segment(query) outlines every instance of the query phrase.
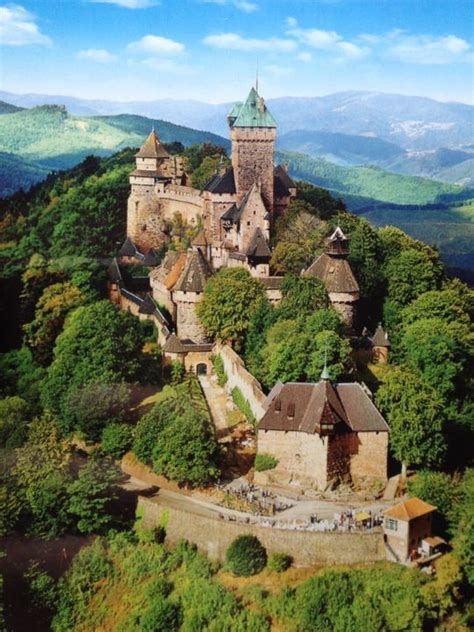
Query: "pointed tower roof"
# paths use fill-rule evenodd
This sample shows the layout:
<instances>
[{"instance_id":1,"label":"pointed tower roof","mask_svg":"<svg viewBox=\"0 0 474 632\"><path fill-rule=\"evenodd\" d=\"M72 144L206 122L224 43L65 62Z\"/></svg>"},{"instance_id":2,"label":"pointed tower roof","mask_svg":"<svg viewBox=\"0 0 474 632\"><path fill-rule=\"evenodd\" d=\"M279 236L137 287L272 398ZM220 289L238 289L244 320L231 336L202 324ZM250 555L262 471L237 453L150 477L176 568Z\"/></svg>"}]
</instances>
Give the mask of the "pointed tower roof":
<instances>
[{"instance_id":1,"label":"pointed tower roof","mask_svg":"<svg viewBox=\"0 0 474 632\"><path fill-rule=\"evenodd\" d=\"M276 122L266 106L263 98L259 96L255 88L252 87L244 104L235 104L228 118L231 127L250 127L277 128Z\"/></svg>"},{"instance_id":2,"label":"pointed tower roof","mask_svg":"<svg viewBox=\"0 0 474 632\"><path fill-rule=\"evenodd\" d=\"M388 335L385 331L380 323L379 323L372 339L373 346L378 347L385 347L389 348L391 346Z\"/></svg>"},{"instance_id":3,"label":"pointed tower roof","mask_svg":"<svg viewBox=\"0 0 474 632\"><path fill-rule=\"evenodd\" d=\"M327 241L326 253L333 256L345 256L349 254L349 239L343 232L341 228L338 225Z\"/></svg>"},{"instance_id":4,"label":"pointed tower roof","mask_svg":"<svg viewBox=\"0 0 474 632\"><path fill-rule=\"evenodd\" d=\"M330 380L330 374L327 365L327 350L325 353L324 364L324 366L320 376L321 380L326 381Z\"/></svg>"},{"instance_id":5,"label":"pointed tower roof","mask_svg":"<svg viewBox=\"0 0 474 632\"><path fill-rule=\"evenodd\" d=\"M173 289L173 291L194 292L199 293L203 291L207 281L212 273L210 266L200 249L196 249L196 250L188 252L186 265L179 279Z\"/></svg>"},{"instance_id":6,"label":"pointed tower roof","mask_svg":"<svg viewBox=\"0 0 474 632\"><path fill-rule=\"evenodd\" d=\"M170 156L162 144L154 128L153 128L145 142L140 149L136 154L136 157L145 158L169 158Z\"/></svg>"},{"instance_id":7,"label":"pointed tower roof","mask_svg":"<svg viewBox=\"0 0 474 632\"><path fill-rule=\"evenodd\" d=\"M248 257L262 259L262 258L269 259L271 258L271 252L267 242L260 228L257 227L254 232L247 249L246 253Z\"/></svg>"}]
</instances>

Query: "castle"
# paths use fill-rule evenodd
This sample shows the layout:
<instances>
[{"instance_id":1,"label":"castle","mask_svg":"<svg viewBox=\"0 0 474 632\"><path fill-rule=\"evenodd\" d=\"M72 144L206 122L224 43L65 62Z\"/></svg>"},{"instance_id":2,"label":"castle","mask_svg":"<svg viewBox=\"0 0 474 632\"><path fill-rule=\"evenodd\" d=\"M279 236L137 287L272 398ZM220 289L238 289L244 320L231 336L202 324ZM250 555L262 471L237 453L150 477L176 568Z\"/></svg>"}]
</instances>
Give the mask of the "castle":
<instances>
[{"instance_id":1,"label":"castle","mask_svg":"<svg viewBox=\"0 0 474 632\"><path fill-rule=\"evenodd\" d=\"M289 175L285 166L274 166L274 148L277 126L262 97L252 87L245 102L236 103L227 117L232 145L231 166L226 169L221 163L202 191L191 187L182 157L170 156L153 129L136 156L136 168L130 175L130 193L127 212L127 237L109 271L109 291L111 298L125 308L143 318L153 318L158 328L158 339L167 357L190 361L196 354L209 354L211 344L196 314L195 306L202 298L206 282L214 272L223 267L243 267L262 282L271 303L277 303L281 298L281 277L270 274L270 236L277 218L284 213L296 193L296 185ZM329 239L327 249L304 274L318 276L325 284L332 304L349 328L353 325L359 289L348 262L348 239L338 228ZM169 238L169 225L178 216L198 233L190 249L184 252L169 250L159 265L156 252ZM150 269L148 280L132 278L123 264L139 262Z\"/></svg>"}]
</instances>

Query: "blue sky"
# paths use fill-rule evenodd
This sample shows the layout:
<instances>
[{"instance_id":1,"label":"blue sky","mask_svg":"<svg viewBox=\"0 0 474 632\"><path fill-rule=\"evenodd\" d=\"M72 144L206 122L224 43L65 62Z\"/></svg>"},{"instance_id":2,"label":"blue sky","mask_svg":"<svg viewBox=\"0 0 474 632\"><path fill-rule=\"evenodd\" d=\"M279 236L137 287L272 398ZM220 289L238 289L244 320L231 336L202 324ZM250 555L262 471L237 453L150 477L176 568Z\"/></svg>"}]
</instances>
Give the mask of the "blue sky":
<instances>
[{"instance_id":1,"label":"blue sky","mask_svg":"<svg viewBox=\"0 0 474 632\"><path fill-rule=\"evenodd\" d=\"M323 95L345 90L371 90L426 96L445 101L473 102L473 60L474 4L473 0L22 0L6 4L0 0L0 83L2 89L18 93L35 92L117 100L150 100L160 98L190 98L212 102L236 100L246 94L259 65L260 90L265 97Z\"/></svg>"}]
</instances>

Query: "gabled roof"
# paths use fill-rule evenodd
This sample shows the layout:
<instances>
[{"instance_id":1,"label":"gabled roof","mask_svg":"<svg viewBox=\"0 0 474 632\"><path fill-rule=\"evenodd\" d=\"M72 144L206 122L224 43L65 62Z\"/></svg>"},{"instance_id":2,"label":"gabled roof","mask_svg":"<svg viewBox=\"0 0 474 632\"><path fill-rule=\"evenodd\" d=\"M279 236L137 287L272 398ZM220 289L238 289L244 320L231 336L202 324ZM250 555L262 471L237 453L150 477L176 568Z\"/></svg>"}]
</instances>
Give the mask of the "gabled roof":
<instances>
[{"instance_id":1,"label":"gabled roof","mask_svg":"<svg viewBox=\"0 0 474 632\"><path fill-rule=\"evenodd\" d=\"M259 96L254 87L252 87L246 101L241 105L236 104L233 108L228 118L231 127L257 127L276 128L276 122L266 106L263 98Z\"/></svg>"},{"instance_id":2,"label":"gabled roof","mask_svg":"<svg viewBox=\"0 0 474 632\"><path fill-rule=\"evenodd\" d=\"M163 347L163 352L174 353L182 353L204 351L211 351L213 348L213 343L196 343L191 340L186 339L181 341L175 334L171 334L167 339Z\"/></svg>"},{"instance_id":3,"label":"gabled roof","mask_svg":"<svg viewBox=\"0 0 474 632\"><path fill-rule=\"evenodd\" d=\"M137 253L137 249L131 238L127 237L120 248L117 255L122 256L135 257Z\"/></svg>"},{"instance_id":4,"label":"gabled roof","mask_svg":"<svg viewBox=\"0 0 474 632\"><path fill-rule=\"evenodd\" d=\"M373 337L372 338L372 342L373 346L380 347L385 347L389 348L391 346L388 335L385 331L380 323L379 323Z\"/></svg>"},{"instance_id":5,"label":"gabled roof","mask_svg":"<svg viewBox=\"0 0 474 632\"><path fill-rule=\"evenodd\" d=\"M283 283L284 277L282 276L271 276L269 277L259 277L259 281L264 285L266 289L271 290L276 290L281 288Z\"/></svg>"},{"instance_id":6,"label":"gabled roof","mask_svg":"<svg viewBox=\"0 0 474 632\"><path fill-rule=\"evenodd\" d=\"M144 256L142 261L145 266L152 267L159 265L159 258L155 251L151 248Z\"/></svg>"},{"instance_id":7,"label":"gabled roof","mask_svg":"<svg viewBox=\"0 0 474 632\"><path fill-rule=\"evenodd\" d=\"M289 189L296 188L296 184L291 178L286 170L282 165L279 165L274 168L274 191L275 197L279 198L283 197L287 197L290 193Z\"/></svg>"},{"instance_id":8,"label":"gabled roof","mask_svg":"<svg viewBox=\"0 0 474 632\"><path fill-rule=\"evenodd\" d=\"M123 278L122 271L120 267L116 258L113 259L108 268L107 272L108 278L110 282L119 284L123 282Z\"/></svg>"},{"instance_id":9,"label":"gabled roof","mask_svg":"<svg viewBox=\"0 0 474 632\"><path fill-rule=\"evenodd\" d=\"M396 519L408 521L433 512L438 508L416 497L414 497L392 507L383 512L385 516Z\"/></svg>"},{"instance_id":10,"label":"gabled roof","mask_svg":"<svg viewBox=\"0 0 474 632\"><path fill-rule=\"evenodd\" d=\"M151 132L140 149L135 155L136 157L145 158L170 158L170 154L166 150L162 144L158 136L153 128Z\"/></svg>"},{"instance_id":11,"label":"gabled roof","mask_svg":"<svg viewBox=\"0 0 474 632\"><path fill-rule=\"evenodd\" d=\"M198 249L194 251L188 251L186 265L179 279L173 289L174 291L193 292L203 292L207 281L212 273L211 269L201 250Z\"/></svg>"},{"instance_id":12,"label":"gabled roof","mask_svg":"<svg viewBox=\"0 0 474 632\"><path fill-rule=\"evenodd\" d=\"M326 241L326 253L335 256L347 256L349 253L349 239L343 232L341 228L337 226L333 233Z\"/></svg>"},{"instance_id":13,"label":"gabled roof","mask_svg":"<svg viewBox=\"0 0 474 632\"><path fill-rule=\"evenodd\" d=\"M337 431L348 432L389 432L389 427L361 385L356 383L345 383L333 384L328 380L321 380L317 383L299 383L295 382L276 385L265 401L264 406L266 411L259 424L259 429L266 430L293 431L304 432L309 434L320 433L323 424L334 427Z\"/></svg>"},{"instance_id":14,"label":"gabled roof","mask_svg":"<svg viewBox=\"0 0 474 632\"><path fill-rule=\"evenodd\" d=\"M324 284L328 292L341 293L354 293L359 292L359 287L348 262L345 258L339 258L333 257L323 252L311 265L304 273L304 276L313 276L319 278Z\"/></svg>"},{"instance_id":15,"label":"gabled roof","mask_svg":"<svg viewBox=\"0 0 474 632\"><path fill-rule=\"evenodd\" d=\"M208 181L204 187L204 190L212 193L223 194L236 194L236 189L233 169L231 166L222 176L217 173Z\"/></svg>"},{"instance_id":16,"label":"gabled roof","mask_svg":"<svg viewBox=\"0 0 474 632\"><path fill-rule=\"evenodd\" d=\"M267 242L260 228L258 226L254 232L246 252L247 256L251 258L271 258L271 252Z\"/></svg>"},{"instance_id":17,"label":"gabled roof","mask_svg":"<svg viewBox=\"0 0 474 632\"><path fill-rule=\"evenodd\" d=\"M221 217L221 220L226 221L230 221L234 223L236 223L240 217L240 213L239 208L234 202L225 212Z\"/></svg>"}]
</instances>

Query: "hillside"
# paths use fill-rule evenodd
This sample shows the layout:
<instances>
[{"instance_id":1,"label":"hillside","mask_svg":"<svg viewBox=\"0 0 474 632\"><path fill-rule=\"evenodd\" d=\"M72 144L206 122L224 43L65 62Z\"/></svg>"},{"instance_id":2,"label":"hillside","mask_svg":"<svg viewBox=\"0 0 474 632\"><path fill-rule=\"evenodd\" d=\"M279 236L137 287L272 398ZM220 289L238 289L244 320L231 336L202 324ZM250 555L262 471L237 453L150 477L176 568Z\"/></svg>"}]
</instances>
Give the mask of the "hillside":
<instances>
[{"instance_id":1,"label":"hillside","mask_svg":"<svg viewBox=\"0 0 474 632\"><path fill-rule=\"evenodd\" d=\"M288 163L290 172L293 177L306 180L314 184L331 190L344 196L362 196L374 200L397 204L412 205L438 204L466 199L474 196L474 192L457 185L453 185L419 177L407 176L386 172L376 167L354 167L350 168L339 166L322 159L315 159L305 155L293 152L277 151L278 161Z\"/></svg>"},{"instance_id":2,"label":"hillside","mask_svg":"<svg viewBox=\"0 0 474 632\"><path fill-rule=\"evenodd\" d=\"M284 97L266 100L269 107L278 122L280 134L298 130L317 131L376 137L407 149L430 149L458 147L472 140L472 106L461 103L443 103L429 98L362 91L346 91L318 97ZM152 101L117 102L101 100L89 100L66 96L33 94L22 95L0 92L0 98L16 105L26 107L48 103L64 104L72 114L83 115L128 113L166 120L198 129L206 129L221 135L227 135L226 116L230 108L231 103L213 104L190 100L159 99Z\"/></svg>"},{"instance_id":3,"label":"hillside","mask_svg":"<svg viewBox=\"0 0 474 632\"><path fill-rule=\"evenodd\" d=\"M71 116L63 106L47 105L3 115L0 119L0 152L15 154L17 158L28 161L25 178L21 179L21 169L17 168L13 184L9 180L9 171L5 165L0 164L0 195L6 195L18 186L28 187L33 181L28 173L34 168L40 173L46 174L45 169L54 170L72 167L89 155L107 156L127 146L135 147L140 145L153 126L164 142L178 141L187 146L192 144L208 142L228 147L228 141L211 133L194 130L162 121L127 115L88 118Z\"/></svg>"},{"instance_id":4,"label":"hillside","mask_svg":"<svg viewBox=\"0 0 474 632\"><path fill-rule=\"evenodd\" d=\"M28 189L32 185L44 179L51 170L37 163L31 162L13 154L4 152L0 152L0 196L7 196L12 194L20 188Z\"/></svg>"},{"instance_id":5,"label":"hillside","mask_svg":"<svg viewBox=\"0 0 474 632\"><path fill-rule=\"evenodd\" d=\"M24 108L21 108L6 102L0 100L0 115L7 114L8 114L21 111Z\"/></svg>"}]
</instances>

